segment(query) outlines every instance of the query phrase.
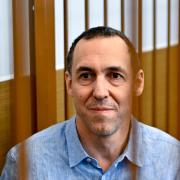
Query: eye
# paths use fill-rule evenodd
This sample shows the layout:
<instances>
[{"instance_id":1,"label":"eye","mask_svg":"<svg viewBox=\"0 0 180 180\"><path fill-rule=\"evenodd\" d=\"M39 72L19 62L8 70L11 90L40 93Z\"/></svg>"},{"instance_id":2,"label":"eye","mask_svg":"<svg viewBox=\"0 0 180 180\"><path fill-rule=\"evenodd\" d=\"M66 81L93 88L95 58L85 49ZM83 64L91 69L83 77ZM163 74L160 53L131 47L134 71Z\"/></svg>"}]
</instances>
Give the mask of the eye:
<instances>
[{"instance_id":1,"label":"eye","mask_svg":"<svg viewBox=\"0 0 180 180\"><path fill-rule=\"evenodd\" d=\"M86 79L84 80L91 79L92 78L92 74L90 73L83 73L81 74L80 75L80 79Z\"/></svg>"},{"instance_id":2,"label":"eye","mask_svg":"<svg viewBox=\"0 0 180 180\"><path fill-rule=\"evenodd\" d=\"M81 85L87 85L91 83L94 79L94 77L95 77L93 73L87 72L82 73L80 74L78 79L80 80L78 80Z\"/></svg>"},{"instance_id":3,"label":"eye","mask_svg":"<svg viewBox=\"0 0 180 180\"><path fill-rule=\"evenodd\" d=\"M110 72L110 78L113 79L118 80L124 78L123 75L119 74L121 73L112 72L111 74Z\"/></svg>"},{"instance_id":4,"label":"eye","mask_svg":"<svg viewBox=\"0 0 180 180\"><path fill-rule=\"evenodd\" d=\"M108 75L109 82L113 85L118 86L123 83L125 79L123 75L121 73L115 72L110 72Z\"/></svg>"}]
</instances>

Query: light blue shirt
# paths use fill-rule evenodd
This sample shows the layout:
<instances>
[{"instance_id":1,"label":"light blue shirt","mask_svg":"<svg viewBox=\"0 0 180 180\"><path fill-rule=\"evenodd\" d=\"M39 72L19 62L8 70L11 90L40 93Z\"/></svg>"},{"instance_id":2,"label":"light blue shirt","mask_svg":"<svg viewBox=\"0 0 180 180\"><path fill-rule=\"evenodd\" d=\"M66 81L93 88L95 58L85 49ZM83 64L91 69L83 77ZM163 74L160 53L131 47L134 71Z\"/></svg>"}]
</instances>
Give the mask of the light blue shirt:
<instances>
[{"instance_id":1,"label":"light blue shirt","mask_svg":"<svg viewBox=\"0 0 180 180\"><path fill-rule=\"evenodd\" d=\"M87 154L80 141L77 133L75 116L72 119L55 125L34 135L27 140L26 143L29 154L28 158L29 160L29 179L32 180L129 180L133 179L142 180L180 180L180 142L167 134L155 128L143 124L133 119L129 139L128 144L124 151L105 173L98 164L97 160ZM10 150L7 155L6 163L2 172L0 180L14 180L18 179L17 167L18 161L18 150L21 145L17 145Z\"/></svg>"}]
</instances>

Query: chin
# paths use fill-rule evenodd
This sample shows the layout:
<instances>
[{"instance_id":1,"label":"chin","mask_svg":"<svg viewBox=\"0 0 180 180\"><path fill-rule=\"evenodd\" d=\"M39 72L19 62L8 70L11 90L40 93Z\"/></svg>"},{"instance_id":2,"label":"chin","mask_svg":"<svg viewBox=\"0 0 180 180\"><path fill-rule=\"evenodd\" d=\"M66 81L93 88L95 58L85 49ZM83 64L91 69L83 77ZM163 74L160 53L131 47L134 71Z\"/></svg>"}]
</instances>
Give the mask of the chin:
<instances>
[{"instance_id":1,"label":"chin","mask_svg":"<svg viewBox=\"0 0 180 180\"><path fill-rule=\"evenodd\" d=\"M93 122L91 123L89 128L90 128L93 133L99 136L109 136L113 134L117 131L118 127L117 129L117 125L113 124L109 124L109 122L105 121L107 122Z\"/></svg>"},{"instance_id":2,"label":"chin","mask_svg":"<svg viewBox=\"0 0 180 180\"><path fill-rule=\"evenodd\" d=\"M93 133L99 136L104 136L102 137L107 136L109 136L115 133L116 131L116 129L110 129L106 128L108 129L102 128L94 128L93 131Z\"/></svg>"}]
</instances>

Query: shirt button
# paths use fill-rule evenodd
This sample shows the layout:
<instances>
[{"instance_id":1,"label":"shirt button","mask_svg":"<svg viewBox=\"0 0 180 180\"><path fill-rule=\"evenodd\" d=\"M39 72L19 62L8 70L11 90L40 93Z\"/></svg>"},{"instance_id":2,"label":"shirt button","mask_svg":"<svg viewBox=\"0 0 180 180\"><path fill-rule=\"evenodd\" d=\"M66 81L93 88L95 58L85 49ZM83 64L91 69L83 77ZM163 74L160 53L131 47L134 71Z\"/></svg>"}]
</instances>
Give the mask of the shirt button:
<instances>
[{"instance_id":1,"label":"shirt button","mask_svg":"<svg viewBox=\"0 0 180 180\"><path fill-rule=\"evenodd\" d=\"M89 158L88 157L86 161L89 163L91 162L91 159Z\"/></svg>"}]
</instances>

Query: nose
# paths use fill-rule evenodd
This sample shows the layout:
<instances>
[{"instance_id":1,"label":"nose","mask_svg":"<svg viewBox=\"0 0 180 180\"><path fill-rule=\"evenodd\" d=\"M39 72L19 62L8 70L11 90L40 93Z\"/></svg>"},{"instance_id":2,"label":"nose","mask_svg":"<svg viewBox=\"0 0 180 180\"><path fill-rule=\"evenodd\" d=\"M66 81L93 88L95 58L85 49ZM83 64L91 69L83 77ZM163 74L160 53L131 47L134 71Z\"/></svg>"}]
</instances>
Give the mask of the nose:
<instances>
[{"instance_id":1,"label":"nose","mask_svg":"<svg viewBox=\"0 0 180 180\"><path fill-rule=\"evenodd\" d=\"M96 81L94 82L93 93L93 97L98 100L102 100L108 97L109 94L108 85L106 81L103 77L97 77Z\"/></svg>"}]
</instances>

